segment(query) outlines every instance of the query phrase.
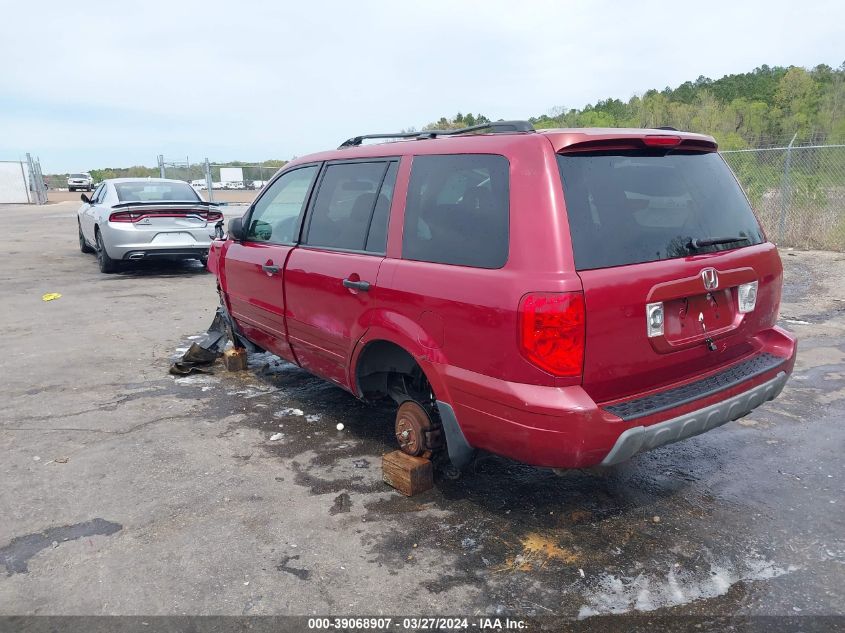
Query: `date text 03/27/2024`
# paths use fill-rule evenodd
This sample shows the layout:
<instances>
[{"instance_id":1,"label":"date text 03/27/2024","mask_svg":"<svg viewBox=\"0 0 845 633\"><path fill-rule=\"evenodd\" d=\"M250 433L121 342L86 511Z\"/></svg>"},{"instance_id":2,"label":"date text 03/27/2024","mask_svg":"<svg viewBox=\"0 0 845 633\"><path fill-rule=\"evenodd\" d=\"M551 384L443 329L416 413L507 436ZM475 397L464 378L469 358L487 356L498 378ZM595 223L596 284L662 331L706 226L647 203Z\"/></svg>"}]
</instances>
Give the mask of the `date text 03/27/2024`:
<instances>
[{"instance_id":1,"label":"date text 03/27/2024","mask_svg":"<svg viewBox=\"0 0 845 633\"><path fill-rule=\"evenodd\" d=\"M333 618L326 617L322 618L308 618L308 628L312 630L331 630L335 629L354 630L384 631L393 629L418 631L423 630L453 630L457 631L478 630L500 631L505 630L526 630L527 622L517 619L488 617L472 618L416 617L397 619L386 617L345 617Z\"/></svg>"}]
</instances>

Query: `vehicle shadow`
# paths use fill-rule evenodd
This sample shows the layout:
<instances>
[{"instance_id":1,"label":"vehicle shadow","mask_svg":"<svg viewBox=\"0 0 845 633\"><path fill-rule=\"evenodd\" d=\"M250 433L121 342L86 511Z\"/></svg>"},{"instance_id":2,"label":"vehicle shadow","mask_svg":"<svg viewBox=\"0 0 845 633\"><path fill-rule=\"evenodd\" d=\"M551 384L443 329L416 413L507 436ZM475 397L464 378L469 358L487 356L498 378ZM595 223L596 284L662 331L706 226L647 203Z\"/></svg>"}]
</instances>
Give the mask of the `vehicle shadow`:
<instances>
[{"instance_id":1,"label":"vehicle shadow","mask_svg":"<svg viewBox=\"0 0 845 633\"><path fill-rule=\"evenodd\" d=\"M206 268L197 260L148 260L150 261L122 262L118 276L127 277L166 277L189 276L201 276L210 274Z\"/></svg>"},{"instance_id":2,"label":"vehicle shadow","mask_svg":"<svg viewBox=\"0 0 845 633\"><path fill-rule=\"evenodd\" d=\"M482 511L500 515L506 510L515 517L535 517L537 526L559 523L554 513L563 509L588 510L598 518L617 514L632 506L647 505L675 496L697 479L718 468L720 461L700 454L702 449L689 444L679 444L638 456L632 461L607 469L570 470L557 475L551 469L531 466L480 451L466 470L455 478L455 470L445 467L449 460L437 460L434 495L446 506L465 501ZM344 390L284 361L272 360L266 365L263 356L250 367L261 383L283 392L289 406L320 414L322 429L332 429L338 423L343 423L344 431L359 441L341 449L317 454L312 457L310 466L327 466L341 459L385 454L398 448L393 427L396 406L390 401L364 403ZM284 454L291 457L315 446L313 429L307 425L303 428L288 427L292 432ZM697 475L690 475L694 467Z\"/></svg>"}]
</instances>

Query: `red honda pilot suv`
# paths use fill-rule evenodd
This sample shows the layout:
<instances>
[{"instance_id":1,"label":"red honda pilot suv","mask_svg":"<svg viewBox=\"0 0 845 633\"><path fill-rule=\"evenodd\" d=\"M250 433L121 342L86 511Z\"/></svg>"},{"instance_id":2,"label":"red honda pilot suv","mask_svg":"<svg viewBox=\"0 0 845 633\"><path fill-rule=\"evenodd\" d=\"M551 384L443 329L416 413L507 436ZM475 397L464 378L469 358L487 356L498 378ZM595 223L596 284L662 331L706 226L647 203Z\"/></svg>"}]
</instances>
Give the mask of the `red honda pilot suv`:
<instances>
[{"instance_id":1,"label":"red honda pilot suv","mask_svg":"<svg viewBox=\"0 0 845 633\"><path fill-rule=\"evenodd\" d=\"M217 277L221 299L239 336L367 400L392 399L398 406L395 432L400 448L415 456L444 449L455 466L464 467L479 449L538 466L566 469L616 464L641 451L694 436L742 416L780 393L795 363L796 341L777 325L783 270L776 246L766 238L741 189L711 137L665 129L534 129L528 122L497 122L462 130L361 136L347 140L339 149L298 158L285 166L263 190L243 217L231 220L227 237L213 242L207 266Z\"/></svg>"}]
</instances>

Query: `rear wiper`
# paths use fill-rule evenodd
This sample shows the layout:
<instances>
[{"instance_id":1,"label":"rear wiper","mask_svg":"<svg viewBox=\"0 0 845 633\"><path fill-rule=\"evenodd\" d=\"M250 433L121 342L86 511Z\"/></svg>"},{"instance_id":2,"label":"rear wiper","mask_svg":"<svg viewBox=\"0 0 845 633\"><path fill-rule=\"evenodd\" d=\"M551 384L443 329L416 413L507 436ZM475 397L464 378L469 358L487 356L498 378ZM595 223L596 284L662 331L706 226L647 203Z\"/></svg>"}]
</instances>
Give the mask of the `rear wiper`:
<instances>
[{"instance_id":1,"label":"rear wiper","mask_svg":"<svg viewBox=\"0 0 845 633\"><path fill-rule=\"evenodd\" d=\"M745 242L749 241L749 238L745 236L735 236L731 237L725 237L706 239L701 239L693 238L687 243L686 247L690 250L697 250L708 246L732 243L735 242Z\"/></svg>"}]
</instances>

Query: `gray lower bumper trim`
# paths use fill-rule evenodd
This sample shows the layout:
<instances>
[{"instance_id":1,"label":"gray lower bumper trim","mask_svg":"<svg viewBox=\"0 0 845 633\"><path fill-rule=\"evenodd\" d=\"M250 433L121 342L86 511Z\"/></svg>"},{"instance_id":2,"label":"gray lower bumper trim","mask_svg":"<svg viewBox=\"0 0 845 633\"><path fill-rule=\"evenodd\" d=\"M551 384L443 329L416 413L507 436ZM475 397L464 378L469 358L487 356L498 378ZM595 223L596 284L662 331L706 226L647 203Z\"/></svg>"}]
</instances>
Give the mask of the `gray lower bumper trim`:
<instances>
[{"instance_id":1,"label":"gray lower bumper trim","mask_svg":"<svg viewBox=\"0 0 845 633\"><path fill-rule=\"evenodd\" d=\"M627 460L637 453L695 436L743 416L766 401L774 399L781 391L789 376L784 372L779 372L775 378L744 392L718 403L651 426L641 426L630 428L622 433L611 450L601 463L602 466L610 466Z\"/></svg>"}]
</instances>

